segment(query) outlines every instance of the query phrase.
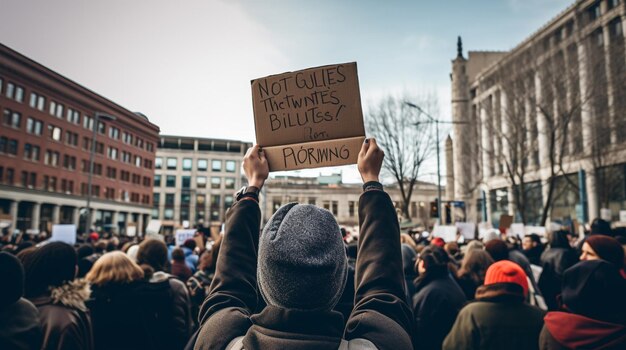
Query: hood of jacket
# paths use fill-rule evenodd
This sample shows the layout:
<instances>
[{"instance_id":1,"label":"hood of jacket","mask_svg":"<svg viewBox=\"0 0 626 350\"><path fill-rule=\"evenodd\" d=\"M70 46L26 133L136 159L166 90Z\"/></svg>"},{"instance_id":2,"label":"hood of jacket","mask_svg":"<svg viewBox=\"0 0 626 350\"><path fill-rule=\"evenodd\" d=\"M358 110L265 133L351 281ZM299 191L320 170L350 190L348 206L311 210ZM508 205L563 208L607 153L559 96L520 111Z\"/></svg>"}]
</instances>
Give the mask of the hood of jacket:
<instances>
[{"instance_id":1,"label":"hood of jacket","mask_svg":"<svg viewBox=\"0 0 626 350\"><path fill-rule=\"evenodd\" d=\"M161 282L166 281L171 278L173 278L174 277L170 274L162 271L157 271L150 277L149 282L152 283L157 283Z\"/></svg>"},{"instance_id":2,"label":"hood of jacket","mask_svg":"<svg viewBox=\"0 0 626 350\"><path fill-rule=\"evenodd\" d=\"M91 293L90 285L86 279L76 279L60 286L50 289L50 295L36 298L31 301L38 307L47 304L53 304L62 305L71 308L77 309L84 312L88 310L85 303L90 297Z\"/></svg>"},{"instance_id":3,"label":"hood of jacket","mask_svg":"<svg viewBox=\"0 0 626 350\"><path fill-rule=\"evenodd\" d=\"M476 300L482 301L503 302L516 302L520 303L524 301L525 298L523 290L521 286L515 283L508 283L497 283L479 286L476 290L475 296Z\"/></svg>"},{"instance_id":4,"label":"hood of jacket","mask_svg":"<svg viewBox=\"0 0 626 350\"><path fill-rule=\"evenodd\" d=\"M626 345L626 326L593 319L581 315L565 312L558 311L556 312L550 312L544 317L545 326L556 341L567 348L577 348L592 349L615 348L619 345Z\"/></svg>"},{"instance_id":5,"label":"hood of jacket","mask_svg":"<svg viewBox=\"0 0 626 350\"><path fill-rule=\"evenodd\" d=\"M288 309L267 305L262 312L251 317L252 325L243 340L244 348L283 349L289 348L310 349L337 349L341 343L344 325L341 313L334 311L308 311Z\"/></svg>"}]
</instances>

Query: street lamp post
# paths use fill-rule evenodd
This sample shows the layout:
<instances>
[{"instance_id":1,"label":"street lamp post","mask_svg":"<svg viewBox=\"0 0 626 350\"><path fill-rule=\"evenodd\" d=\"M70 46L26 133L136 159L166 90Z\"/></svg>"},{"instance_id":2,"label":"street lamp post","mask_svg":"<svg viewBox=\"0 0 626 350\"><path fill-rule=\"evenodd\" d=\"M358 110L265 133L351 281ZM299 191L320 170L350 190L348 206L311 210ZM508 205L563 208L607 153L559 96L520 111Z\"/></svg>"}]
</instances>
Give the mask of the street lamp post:
<instances>
[{"instance_id":1,"label":"street lamp post","mask_svg":"<svg viewBox=\"0 0 626 350\"><path fill-rule=\"evenodd\" d=\"M466 122L441 121L432 117L432 116L427 113L419 106L415 104L405 101L404 103L409 107L417 109L419 113L424 114L429 120L425 122L417 122L415 125L431 123L436 125L436 142L437 164L437 179L438 201L437 205L438 215L438 224L441 225L442 223L441 218L442 214L441 184L440 159L439 128L439 124L466 124Z\"/></svg>"},{"instance_id":2,"label":"street lamp post","mask_svg":"<svg viewBox=\"0 0 626 350\"><path fill-rule=\"evenodd\" d=\"M91 147L90 152L89 162L88 183L86 209L86 218L85 229L90 232L91 228L91 208L92 186L92 182L94 166L94 156L96 151L97 137L100 119L111 120L111 121L117 119L113 116L107 115L103 113L99 112L95 112Z\"/></svg>"}]
</instances>

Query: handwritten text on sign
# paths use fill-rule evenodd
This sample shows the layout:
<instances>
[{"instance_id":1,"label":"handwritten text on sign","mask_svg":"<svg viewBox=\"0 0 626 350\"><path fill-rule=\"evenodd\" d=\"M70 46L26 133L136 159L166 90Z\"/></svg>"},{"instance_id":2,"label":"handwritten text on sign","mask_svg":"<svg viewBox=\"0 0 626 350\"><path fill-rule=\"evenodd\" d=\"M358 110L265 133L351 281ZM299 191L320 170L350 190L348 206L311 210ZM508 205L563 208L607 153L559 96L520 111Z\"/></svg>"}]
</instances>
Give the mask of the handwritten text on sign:
<instances>
[{"instance_id":1,"label":"handwritten text on sign","mask_svg":"<svg viewBox=\"0 0 626 350\"><path fill-rule=\"evenodd\" d=\"M314 68L256 79L252 83L253 100L258 144L263 147L360 136L364 135L358 80L355 62Z\"/></svg>"}]
</instances>

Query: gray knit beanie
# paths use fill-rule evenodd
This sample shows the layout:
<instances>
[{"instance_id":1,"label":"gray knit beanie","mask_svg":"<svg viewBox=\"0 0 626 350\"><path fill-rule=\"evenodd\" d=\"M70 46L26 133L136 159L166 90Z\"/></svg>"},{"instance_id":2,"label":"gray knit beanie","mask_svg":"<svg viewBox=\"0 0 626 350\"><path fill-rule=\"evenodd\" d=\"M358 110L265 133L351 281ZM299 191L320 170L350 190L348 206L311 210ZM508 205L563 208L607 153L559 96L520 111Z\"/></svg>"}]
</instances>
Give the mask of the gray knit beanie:
<instances>
[{"instance_id":1,"label":"gray knit beanie","mask_svg":"<svg viewBox=\"0 0 626 350\"><path fill-rule=\"evenodd\" d=\"M338 302L343 292L347 278L347 259L339 227L333 215L328 211L312 205L290 203L281 207L270 219L264 229L260 238L258 262L258 282L262 296L268 305L291 309L308 310L331 310Z\"/></svg>"}]
</instances>

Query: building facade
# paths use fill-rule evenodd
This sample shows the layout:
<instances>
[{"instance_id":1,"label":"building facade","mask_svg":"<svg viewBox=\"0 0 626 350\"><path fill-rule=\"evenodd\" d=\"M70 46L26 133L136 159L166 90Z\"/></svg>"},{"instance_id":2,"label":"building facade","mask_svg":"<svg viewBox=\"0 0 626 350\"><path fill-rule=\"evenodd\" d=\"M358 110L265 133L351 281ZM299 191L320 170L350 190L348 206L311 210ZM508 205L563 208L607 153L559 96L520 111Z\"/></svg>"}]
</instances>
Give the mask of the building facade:
<instances>
[{"instance_id":1,"label":"building facade","mask_svg":"<svg viewBox=\"0 0 626 350\"><path fill-rule=\"evenodd\" d=\"M603 212L614 219L618 218L620 210L626 209L626 61L625 48L626 6L623 0L578 0L509 52L487 52L471 51L464 57L460 39L457 56L452 62L452 111L454 124L452 145L446 148L450 169L447 180L448 199L465 201L467 221L491 221L496 227L501 214L515 215L517 221L544 225L543 219L589 221Z\"/></svg>"},{"instance_id":2,"label":"building facade","mask_svg":"<svg viewBox=\"0 0 626 350\"><path fill-rule=\"evenodd\" d=\"M263 222L267 221L275 211L285 204L292 202L311 204L324 208L331 211L341 226L351 227L358 226L358 204L359 198L363 191L362 184L346 184L341 182L341 174L332 176L322 176L315 178L294 177L290 176L272 178L267 181L260 198ZM399 189L394 185L385 186L385 190L391 197L401 221L411 220L414 225L420 225L426 228L434 225L436 219L431 215L434 201L437 197L437 188L434 184L418 182L414 191L409 208L410 218L401 218L401 205L402 199Z\"/></svg>"},{"instance_id":3,"label":"building facade","mask_svg":"<svg viewBox=\"0 0 626 350\"><path fill-rule=\"evenodd\" d=\"M7 230L50 231L52 224L75 224L82 231L90 227L124 233L128 225L135 226L141 232L151 212L153 167L159 128L141 114L132 112L5 46L0 44L0 109L2 119L0 125L0 219ZM91 215L86 215L90 169L92 173ZM95 134L95 142L92 170L89 162ZM96 124L96 112L100 118Z\"/></svg>"},{"instance_id":4,"label":"building facade","mask_svg":"<svg viewBox=\"0 0 626 350\"><path fill-rule=\"evenodd\" d=\"M168 233L178 228L203 226L214 227L221 225L224 220L226 209L230 207L234 201L234 193L241 187L243 182L241 162L251 143L233 140L226 140L162 135L158 141L155 161L154 198L152 217L161 221L164 233Z\"/></svg>"}]
</instances>

